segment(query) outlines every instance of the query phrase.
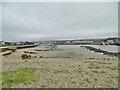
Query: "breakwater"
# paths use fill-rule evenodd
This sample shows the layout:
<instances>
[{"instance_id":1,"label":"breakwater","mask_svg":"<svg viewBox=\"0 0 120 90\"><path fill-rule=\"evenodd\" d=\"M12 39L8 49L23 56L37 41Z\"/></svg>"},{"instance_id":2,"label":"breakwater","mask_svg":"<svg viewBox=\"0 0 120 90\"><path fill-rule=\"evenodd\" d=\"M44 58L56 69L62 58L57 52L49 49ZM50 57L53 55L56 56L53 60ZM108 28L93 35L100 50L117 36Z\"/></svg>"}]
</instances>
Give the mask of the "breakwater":
<instances>
[{"instance_id":1,"label":"breakwater","mask_svg":"<svg viewBox=\"0 0 120 90\"><path fill-rule=\"evenodd\" d=\"M100 49L94 47L88 46L80 46L86 48L87 49L95 52L102 53L105 55L115 56L120 57L120 52L111 52Z\"/></svg>"}]
</instances>

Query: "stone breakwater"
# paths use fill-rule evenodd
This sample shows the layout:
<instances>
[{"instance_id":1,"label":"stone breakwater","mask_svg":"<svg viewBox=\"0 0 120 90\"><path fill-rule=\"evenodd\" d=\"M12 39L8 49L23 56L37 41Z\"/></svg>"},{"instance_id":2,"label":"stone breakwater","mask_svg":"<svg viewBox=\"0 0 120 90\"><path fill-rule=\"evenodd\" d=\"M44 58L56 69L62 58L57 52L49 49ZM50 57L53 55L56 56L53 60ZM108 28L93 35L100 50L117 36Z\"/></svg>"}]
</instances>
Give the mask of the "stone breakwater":
<instances>
[{"instance_id":1,"label":"stone breakwater","mask_svg":"<svg viewBox=\"0 0 120 90\"><path fill-rule=\"evenodd\" d=\"M100 49L95 48L90 46L80 46L86 48L87 49L95 52L102 53L105 55L116 56L116 57L120 57L120 52L110 52Z\"/></svg>"}]
</instances>

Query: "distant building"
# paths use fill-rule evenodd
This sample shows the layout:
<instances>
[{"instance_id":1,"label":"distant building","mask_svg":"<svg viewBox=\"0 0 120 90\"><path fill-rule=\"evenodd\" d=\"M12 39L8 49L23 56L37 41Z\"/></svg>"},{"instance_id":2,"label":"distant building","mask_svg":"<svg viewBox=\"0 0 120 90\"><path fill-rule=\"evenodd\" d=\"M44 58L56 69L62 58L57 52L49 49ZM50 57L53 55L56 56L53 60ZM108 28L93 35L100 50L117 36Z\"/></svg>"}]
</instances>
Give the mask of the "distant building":
<instances>
[{"instance_id":1,"label":"distant building","mask_svg":"<svg viewBox=\"0 0 120 90\"><path fill-rule=\"evenodd\" d=\"M79 44L82 42L77 40L75 41L73 42Z\"/></svg>"},{"instance_id":2,"label":"distant building","mask_svg":"<svg viewBox=\"0 0 120 90\"><path fill-rule=\"evenodd\" d=\"M4 46L5 44L5 42L4 41L0 41L0 46Z\"/></svg>"},{"instance_id":3,"label":"distant building","mask_svg":"<svg viewBox=\"0 0 120 90\"><path fill-rule=\"evenodd\" d=\"M66 43L72 43L70 41L66 41Z\"/></svg>"},{"instance_id":4,"label":"distant building","mask_svg":"<svg viewBox=\"0 0 120 90\"><path fill-rule=\"evenodd\" d=\"M112 41L114 41L114 44L119 44L120 46L120 38L116 38Z\"/></svg>"},{"instance_id":5,"label":"distant building","mask_svg":"<svg viewBox=\"0 0 120 90\"><path fill-rule=\"evenodd\" d=\"M21 45L21 42L17 42L17 45Z\"/></svg>"},{"instance_id":6,"label":"distant building","mask_svg":"<svg viewBox=\"0 0 120 90\"><path fill-rule=\"evenodd\" d=\"M107 40L108 44L114 44L114 41L112 40Z\"/></svg>"},{"instance_id":7,"label":"distant building","mask_svg":"<svg viewBox=\"0 0 120 90\"><path fill-rule=\"evenodd\" d=\"M81 43L92 43L94 42L89 40L87 41L86 39L85 41L81 41Z\"/></svg>"}]
</instances>

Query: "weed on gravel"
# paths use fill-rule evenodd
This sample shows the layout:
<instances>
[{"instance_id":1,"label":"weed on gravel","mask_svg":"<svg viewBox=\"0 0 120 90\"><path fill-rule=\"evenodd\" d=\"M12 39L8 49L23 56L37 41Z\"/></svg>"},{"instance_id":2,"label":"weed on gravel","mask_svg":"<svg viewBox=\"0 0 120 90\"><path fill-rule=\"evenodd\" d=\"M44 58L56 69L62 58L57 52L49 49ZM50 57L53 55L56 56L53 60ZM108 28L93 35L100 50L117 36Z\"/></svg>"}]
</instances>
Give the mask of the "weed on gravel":
<instances>
[{"instance_id":1,"label":"weed on gravel","mask_svg":"<svg viewBox=\"0 0 120 90\"><path fill-rule=\"evenodd\" d=\"M36 76L33 74L35 73L37 69L31 68L21 68L19 69L14 71L10 71L2 72L2 84L3 88L9 88L15 85L17 85L21 83L22 83L26 84L37 80Z\"/></svg>"}]
</instances>

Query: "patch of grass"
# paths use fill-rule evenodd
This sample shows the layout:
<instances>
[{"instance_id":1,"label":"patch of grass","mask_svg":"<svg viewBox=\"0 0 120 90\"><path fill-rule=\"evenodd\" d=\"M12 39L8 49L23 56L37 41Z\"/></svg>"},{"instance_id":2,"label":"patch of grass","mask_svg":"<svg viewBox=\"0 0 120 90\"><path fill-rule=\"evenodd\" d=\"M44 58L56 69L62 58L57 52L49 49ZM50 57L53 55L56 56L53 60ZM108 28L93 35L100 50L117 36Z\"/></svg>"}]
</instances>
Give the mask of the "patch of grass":
<instances>
[{"instance_id":1,"label":"patch of grass","mask_svg":"<svg viewBox=\"0 0 120 90\"><path fill-rule=\"evenodd\" d=\"M77 72L82 73L82 71L80 70Z\"/></svg>"},{"instance_id":2,"label":"patch of grass","mask_svg":"<svg viewBox=\"0 0 120 90\"><path fill-rule=\"evenodd\" d=\"M87 83L92 83L88 78L86 79Z\"/></svg>"},{"instance_id":3,"label":"patch of grass","mask_svg":"<svg viewBox=\"0 0 120 90\"><path fill-rule=\"evenodd\" d=\"M102 64L113 64L109 62L110 63L106 62L108 63L105 62L102 62Z\"/></svg>"},{"instance_id":4,"label":"patch of grass","mask_svg":"<svg viewBox=\"0 0 120 90\"><path fill-rule=\"evenodd\" d=\"M97 81L99 79L95 78L94 81Z\"/></svg>"},{"instance_id":5,"label":"patch of grass","mask_svg":"<svg viewBox=\"0 0 120 90\"><path fill-rule=\"evenodd\" d=\"M46 85L41 85L42 88L46 87Z\"/></svg>"},{"instance_id":6,"label":"patch of grass","mask_svg":"<svg viewBox=\"0 0 120 90\"><path fill-rule=\"evenodd\" d=\"M88 68L92 69L96 69L101 68L101 67L93 63L90 63L89 67Z\"/></svg>"},{"instance_id":7,"label":"patch of grass","mask_svg":"<svg viewBox=\"0 0 120 90\"><path fill-rule=\"evenodd\" d=\"M106 66L106 68L108 68L112 70L118 70L118 67L114 66Z\"/></svg>"},{"instance_id":8,"label":"patch of grass","mask_svg":"<svg viewBox=\"0 0 120 90\"><path fill-rule=\"evenodd\" d=\"M84 63L90 63L92 61L84 61Z\"/></svg>"},{"instance_id":9,"label":"patch of grass","mask_svg":"<svg viewBox=\"0 0 120 90\"><path fill-rule=\"evenodd\" d=\"M80 67L76 69L73 69L73 73L80 73L84 72L82 68Z\"/></svg>"},{"instance_id":10,"label":"patch of grass","mask_svg":"<svg viewBox=\"0 0 120 90\"><path fill-rule=\"evenodd\" d=\"M69 73L69 70L67 70L63 68L64 69L56 70L55 69L54 73Z\"/></svg>"},{"instance_id":11,"label":"patch of grass","mask_svg":"<svg viewBox=\"0 0 120 90\"><path fill-rule=\"evenodd\" d=\"M114 83L111 79L105 82L108 82L106 83L113 84Z\"/></svg>"},{"instance_id":12,"label":"patch of grass","mask_svg":"<svg viewBox=\"0 0 120 90\"><path fill-rule=\"evenodd\" d=\"M14 71L10 71L2 72L2 80L3 80L2 84L3 88L10 88L12 86L17 85L21 83L26 84L37 80L36 76L33 74L35 73L37 69L31 68L21 68L19 69Z\"/></svg>"},{"instance_id":13,"label":"patch of grass","mask_svg":"<svg viewBox=\"0 0 120 90\"><path fill-rule=\"evenodd\" d=\"M93 70L92 72L99 74L102 74L106 72L102 71Z\"/></svg>"},{"instance_id":14,"label":"patch of grass","mask_svg":"<svg viewBox=\"0 0 120 90\"><path fill-rule=\"evenodd\" d=\"M110 62L104 62L94 61L94 63L103 64L113 64Z\"/></svg>"},{"instance_id":15,"label":"patch of grass","mask_svg":"<svg viewBox=\"0 0 120 90\"><path fill-rule=\"evenodd\" d=\"M81 86L83 86L83 83L78 84Z\"/></svg>"},{"instance_id":16,"label":"patch of grass","mask_svg":"<svg viewBox=\"0 0 120 90\"><path fill-rule=\"evenodd\" d=\"M57 84L58 82L59 81L54 79L56 78L54 78L48 77L50 78L46 78L46 80L48 83Z\"/></svg>"},{"instance_id":17,"label":"patch of grass","mask_svg":"<svg viewBox=\"0 0 120 90\"><path fill-rule=\"evenodd\" d=\"M2 87L2 84L1 86L2 82L2 72L0 70L0 87Z\"/></svg>"},{"instance_id":18,"label":"patch of grass","mask_svg":"<svg viewBox=\"0 0 120 90\"><path fill-rule=\"evenodd\" d=\"M43 73L50 72L50 69L48 68L42 68L38 69L38 70Z\"/></svg>"},{"instance_id":19,"label":"patch of grass","mask_svg":"<svg viewBox=\"0 0 120 90\"><path fill-rule=\"evenodd\" d=\"M118 76L111 76L111 78L118 78Z\"/></svg>"},{"instance_id":20,"label":"patch of grass","mask_svg":"<svg viewBox=\"0 0 120 90\"><path fill-rule=\"evenodd\" d=\"M118 76L118 82L120 82L120 76Z\"/></svg>"},{"instance_id":21,"label":"patch of grass","mask_svg":"<svg viewBox=\"0 0 120 90\"><path fill-rule=\"evenodd\" d=\"M118 65L118 70L120 70L120 65Z\"/></svg>"},{"instance_id":22,"label":"patch of grass","mask_svg":"<svg viewBox=\"0 0 120 90\"><path fill-rule=\"evenodd\" d=\"M75 81L71 81L71 82L74 86L76 83Z\"/></svg>"}]
</instances>

